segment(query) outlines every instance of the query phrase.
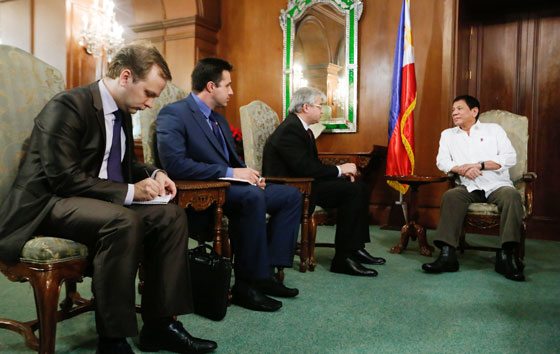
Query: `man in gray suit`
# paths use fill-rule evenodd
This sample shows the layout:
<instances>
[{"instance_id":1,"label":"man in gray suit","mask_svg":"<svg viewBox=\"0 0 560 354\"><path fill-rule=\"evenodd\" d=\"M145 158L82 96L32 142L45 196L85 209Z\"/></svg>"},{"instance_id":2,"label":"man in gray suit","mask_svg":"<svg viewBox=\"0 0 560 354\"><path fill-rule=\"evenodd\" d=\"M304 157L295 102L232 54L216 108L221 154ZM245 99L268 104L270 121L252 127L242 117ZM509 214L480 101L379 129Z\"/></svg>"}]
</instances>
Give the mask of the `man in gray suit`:
<instances>
[{"instance_id":1,"label":"man in gray suit","mask_svg":"<svg viewBox=\"0 0 560 354\"><path fill-rule=\"evenodd\" d=\"M140 336L140 349L154 351L161 349L177 352L207 352L216 349L216 343L192 337L173 316L190 312L191 304L186 253L187 223L184 211L175 205L137 205L134 201L148 201L165 194L176 195L176 186L163 171L137 162L134 158L131 113L150 107L172 77L167 64L155 47L143 44L134 44L121 49L110 64L105 78L88 86L80 87L56 95L37 116L26 154L13 187L0 209L0 258L8 262L17 260L24 244L35 234L50 235L73 240L87 245L93 266L92 287L95 298L96 325L99 337L97 353L134 353L125 338L137 335L135 307L135 278L140 259L145 271L145 285L142 300L142 316L144 323Z\"/></svg>"}]
</instances>

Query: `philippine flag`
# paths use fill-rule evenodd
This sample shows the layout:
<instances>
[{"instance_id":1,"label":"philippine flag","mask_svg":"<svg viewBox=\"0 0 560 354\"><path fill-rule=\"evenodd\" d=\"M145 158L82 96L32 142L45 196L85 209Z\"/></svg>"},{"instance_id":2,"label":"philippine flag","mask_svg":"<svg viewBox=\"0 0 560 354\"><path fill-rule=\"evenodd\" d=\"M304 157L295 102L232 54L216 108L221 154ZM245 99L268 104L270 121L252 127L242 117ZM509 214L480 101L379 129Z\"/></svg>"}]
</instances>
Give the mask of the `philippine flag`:
<instances>
[{"instance_id":1,"label":"philippine flag","mask_svg":"<svg viewBox=\"0 0 560 354\"><path fill-rule=\"evenodd\" d=\"M403 0L395 52L391 102L388 129L388 150L386 170L386 175L395 176L412 175L414 171L414 124L413 113L416 103L416 84L413 47L409 6L409 0ZM388 181L387 183L402 194L406 193L408 186L395 181Z\"/></svg>"}]
</instances>

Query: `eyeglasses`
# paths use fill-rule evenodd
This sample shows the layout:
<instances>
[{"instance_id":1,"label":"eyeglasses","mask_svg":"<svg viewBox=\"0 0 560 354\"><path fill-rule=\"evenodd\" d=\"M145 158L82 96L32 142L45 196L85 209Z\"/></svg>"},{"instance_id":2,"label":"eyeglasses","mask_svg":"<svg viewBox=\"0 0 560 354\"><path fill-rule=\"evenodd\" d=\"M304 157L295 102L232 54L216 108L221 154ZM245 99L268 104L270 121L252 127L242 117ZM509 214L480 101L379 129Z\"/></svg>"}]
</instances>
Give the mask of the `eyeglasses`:
<instances>
[{"instance_id":1,"label":"eyeglasses","mask_svg":"<svg viewBox=\"0 0 560 354\"><path fill-rule=\"evenodd\" d=\"M317 108L321 110L322 110L322 105L318 104L309 104L309 105Z\"/></svg>"}]
</instances>

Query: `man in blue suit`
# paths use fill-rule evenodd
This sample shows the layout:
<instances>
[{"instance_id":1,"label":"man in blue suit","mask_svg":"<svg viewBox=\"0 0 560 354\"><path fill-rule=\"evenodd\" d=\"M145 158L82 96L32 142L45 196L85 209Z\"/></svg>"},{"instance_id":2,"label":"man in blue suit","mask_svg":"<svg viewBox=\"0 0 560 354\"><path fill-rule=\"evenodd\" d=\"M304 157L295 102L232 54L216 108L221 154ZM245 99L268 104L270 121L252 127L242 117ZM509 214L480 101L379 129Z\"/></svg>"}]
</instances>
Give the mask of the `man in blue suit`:
<instances>
[{"instance_id":1,"label":"man in blue suit","mask_svg":"<svg viewBox=\"0 0 560 354\"><path fill-rule=\"evenodd\" d=\"M302 197L297 189L289 186L266 184L259 171L246 167L235 152L232 134L226 119L213 110L218 107L225 107L233 91L231 85L231 64L224 60L216 58L207 58L199 61L192 72L192 93L185 98L163 108L157 117L157 143L160 160L170 177L178 179L213 180L223 177L231 177L245 180L250 183L233 183L226 193L224 212L230 218L229 231L235 257L234 267L236 280L232 290L233 302L246 308L259 311L277 311L282 305L281 301L266 296L293 297L300 292L296 289L287 288L273 276L273 268L278 267L291 267L298 231L302 207ZM267 226L266 213L271 216Z\"/></svg>"}]
</instances>

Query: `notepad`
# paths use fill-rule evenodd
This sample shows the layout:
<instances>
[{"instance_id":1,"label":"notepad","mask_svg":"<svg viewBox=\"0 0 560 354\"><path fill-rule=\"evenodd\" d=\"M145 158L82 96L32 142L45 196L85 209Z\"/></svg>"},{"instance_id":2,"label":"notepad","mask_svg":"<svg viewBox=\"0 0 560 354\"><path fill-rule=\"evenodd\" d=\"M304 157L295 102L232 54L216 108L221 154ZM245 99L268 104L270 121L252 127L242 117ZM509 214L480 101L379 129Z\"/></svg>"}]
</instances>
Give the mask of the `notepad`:
<instances>
[{"instance_id":1,"label":"notepad","mask_svg":"<svg viewBox=\"0 0 560 354\"><path fill-rule=\"evenodd\" d=\"M220 177L219 180L220 180L237 183L241 183L254 185L256 185L245 179L236 178L232 177Z\"/></svg>"},{"instance_id":2,"label":"notepad","mask_svg":"<svg viewBox=\"0 0 560 354\"><path fill-rule=\"evenodd\" d=\"M165 194L167 195L158 196L155 198L151 200L145 201L133 201L132 204L155 205L160 204L168 204L171 199L172 199L172 195L170 194Z\"/></svg>"}]
</instances>

